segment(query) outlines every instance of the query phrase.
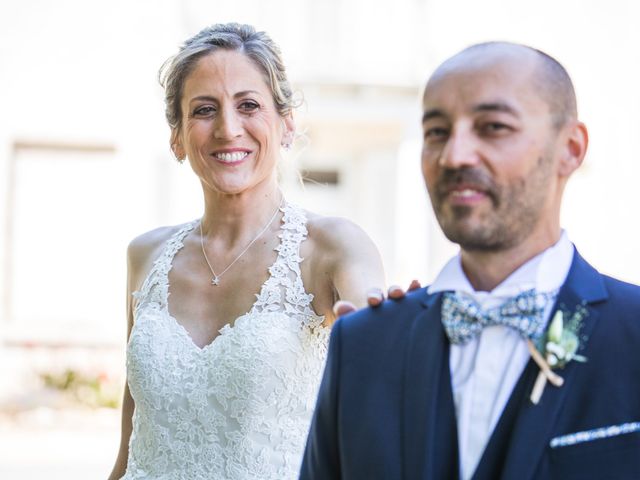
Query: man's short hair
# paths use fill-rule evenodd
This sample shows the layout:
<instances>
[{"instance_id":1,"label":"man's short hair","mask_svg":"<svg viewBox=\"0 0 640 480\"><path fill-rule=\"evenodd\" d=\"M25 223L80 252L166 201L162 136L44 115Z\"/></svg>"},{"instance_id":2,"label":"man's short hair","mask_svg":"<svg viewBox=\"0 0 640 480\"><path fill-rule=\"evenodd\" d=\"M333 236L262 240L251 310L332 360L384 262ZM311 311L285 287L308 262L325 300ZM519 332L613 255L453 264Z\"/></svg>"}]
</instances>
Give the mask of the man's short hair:
<instances>
[{"instance_id":1,"label":"man's short hair","mask_svg":"<svg viewBox=\"0 0 640 480\"><path fill-rule=\"evenodd\" d=\"M499 41L493 41L476 44L466 48L452 58L469 53L489 49L504 48L517 50L522 49L535 55L537 61L536 74L533 80L534 86L548 105L553 119L553 125L557 128L562 127L568 120L577 118L577 105L574 87L568 72L560 62L545 52L529 46L515 43Z\"/></svg>"}]
</instances>

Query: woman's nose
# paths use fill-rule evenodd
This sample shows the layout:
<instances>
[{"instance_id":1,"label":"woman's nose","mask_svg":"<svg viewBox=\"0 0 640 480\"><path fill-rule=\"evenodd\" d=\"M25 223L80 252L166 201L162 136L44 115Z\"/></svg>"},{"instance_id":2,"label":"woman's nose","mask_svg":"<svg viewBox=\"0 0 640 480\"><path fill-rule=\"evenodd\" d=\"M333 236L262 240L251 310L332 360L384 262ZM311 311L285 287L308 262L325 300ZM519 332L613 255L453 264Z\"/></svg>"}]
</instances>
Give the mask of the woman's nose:
<instances>
[{"instance_id":1,"label":"woman's nose","mask_svg":"<svg viewBox=\"0 0 640 480\"><path fill-rule=\"evenodd\" d=\"M228 140L239 136L242 132L242 127L241 120L235 112L222 110L216 118L214 128L214 138L222 140Z\"/></svg>"}]
</instances>

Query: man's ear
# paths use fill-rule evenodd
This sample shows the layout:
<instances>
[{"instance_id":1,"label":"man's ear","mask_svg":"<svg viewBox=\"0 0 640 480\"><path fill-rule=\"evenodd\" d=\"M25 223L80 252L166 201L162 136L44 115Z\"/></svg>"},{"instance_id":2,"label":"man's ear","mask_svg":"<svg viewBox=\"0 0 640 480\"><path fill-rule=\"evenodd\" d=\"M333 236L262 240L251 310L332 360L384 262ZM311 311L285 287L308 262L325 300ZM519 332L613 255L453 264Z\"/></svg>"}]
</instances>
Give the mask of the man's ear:
<instances>
[{"instance_id":1,"label":"man's ear","mask_svg":"<svg viewBox=\"0 0 640 480\"><path fill-rule=\"evenodd\" d=\"M186 158L186 154L184 149L177 129L172 129L170 140L171 144L171 149L174 154L176 158L179 162L183 162Z\"/></svg>"},{"instance_id":2,"label":"man's ear","mask_svg":"<svg viewBox=\"0 0 640 480\"><path fill-rule=\"evenodd\" d=\"M575 121L566 126L567 130L564 136L564 140L563 152L560 160L559 171L560 176L569 177L582 163L586 154L588 145L588 130L583 122Z\"/></svg>"}]
</instances>

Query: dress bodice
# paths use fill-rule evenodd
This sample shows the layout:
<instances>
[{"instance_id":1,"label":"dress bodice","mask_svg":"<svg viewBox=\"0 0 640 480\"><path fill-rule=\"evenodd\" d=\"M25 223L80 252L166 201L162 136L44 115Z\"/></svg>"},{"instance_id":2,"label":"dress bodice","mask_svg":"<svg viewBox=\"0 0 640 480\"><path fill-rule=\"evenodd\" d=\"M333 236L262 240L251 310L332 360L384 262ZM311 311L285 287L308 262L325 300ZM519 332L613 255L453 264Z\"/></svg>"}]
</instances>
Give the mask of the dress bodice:
<instances>
[{"instance_id":1,"label":"dress bodice","mask_svg":"<svg viewBox=\"0 0 640 480\"><path fill-rule=\"evenodd\" d=\"M224 327L211 343L201 348L194 343L188 333L169 313L167 304L169 284L168 277L174 255L182 248L184 238L197 225L197 221L187 224L171 237L136 295L134 322L127 348L127 372L129 388L135 404L127 470L124 479L182 480L211 479L292 479L297 478L326 354L329 329L321 324L324 318L315 314L310 306L313 296L305 291L301 278L299 248L307 234L304 210L287 203L282 209L283 213L277 257L250 311Z\"/></svg>"}]
</instances>

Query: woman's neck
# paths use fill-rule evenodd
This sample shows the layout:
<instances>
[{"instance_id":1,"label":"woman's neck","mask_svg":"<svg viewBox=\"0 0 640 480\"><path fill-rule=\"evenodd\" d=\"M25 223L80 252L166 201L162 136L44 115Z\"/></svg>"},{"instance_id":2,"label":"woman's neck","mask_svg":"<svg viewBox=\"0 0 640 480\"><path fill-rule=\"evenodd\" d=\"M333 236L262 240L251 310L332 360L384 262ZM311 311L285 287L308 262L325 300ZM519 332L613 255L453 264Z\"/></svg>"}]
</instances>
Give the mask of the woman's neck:
<instances>
[{"instance_id":1,"label":"woman's neck","mask_svg":"<svg viewBox=\"0 0 640 480\"><path fill-rule=\"evenodd\" d=\"M214 240L230 246L252 240L258 232L272 222L283 202L283 194L276 182L271 182L238 194L226 194L218 192L205 193L205 211L202 217L202 229L203 233L209 241Z\"/></svg>"}]
</instances>

